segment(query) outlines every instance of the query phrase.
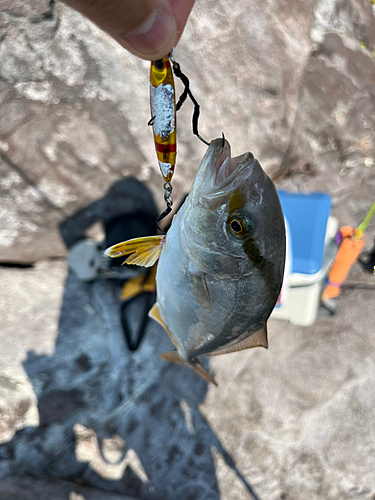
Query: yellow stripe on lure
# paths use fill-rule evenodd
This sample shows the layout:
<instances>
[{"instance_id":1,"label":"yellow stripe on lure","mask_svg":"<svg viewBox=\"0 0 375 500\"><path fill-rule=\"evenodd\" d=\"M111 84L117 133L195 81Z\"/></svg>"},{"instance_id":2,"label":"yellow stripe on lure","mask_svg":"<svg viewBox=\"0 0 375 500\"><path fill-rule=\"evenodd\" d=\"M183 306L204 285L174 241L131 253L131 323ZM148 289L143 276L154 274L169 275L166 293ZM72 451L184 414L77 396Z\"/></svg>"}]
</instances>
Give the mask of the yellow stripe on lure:
<instances>
[{"instance_id":1,"label":"yellow stripe on lure","mask_svg":"<svg viewBox=\"0 0 375 500\"><path fill-rule=\"evenodd\" d=\"M154 139L157 156L160 169L165 182L169 183L173 177L176 160L176 113L175 90L173 74L169 58L164 58L151 63L150 78L150 95L151 113L152 117L149 123L153 128Z\"/></svg>"}]
</instances>

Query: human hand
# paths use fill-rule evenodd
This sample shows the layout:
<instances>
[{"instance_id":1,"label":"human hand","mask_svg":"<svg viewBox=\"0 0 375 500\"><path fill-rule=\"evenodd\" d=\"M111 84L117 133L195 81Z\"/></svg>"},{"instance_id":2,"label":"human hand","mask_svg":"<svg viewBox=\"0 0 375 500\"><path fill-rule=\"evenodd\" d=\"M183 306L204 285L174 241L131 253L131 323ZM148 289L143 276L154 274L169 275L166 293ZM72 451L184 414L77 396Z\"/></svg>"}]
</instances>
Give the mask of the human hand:
<instances>
[{"instance_id":1,"label":"human hand","mask_svg":"<svg viewBox=\"0 0 375 500\"><path fill-rule=\"evenodd\" d=\"M64 0L65 3L82 13L101 28L110 34L117 42L134 55L147 60L156 60L168 55L177 43L181 36L194 2L194 0Z\"/></svg>"}]
</instances>

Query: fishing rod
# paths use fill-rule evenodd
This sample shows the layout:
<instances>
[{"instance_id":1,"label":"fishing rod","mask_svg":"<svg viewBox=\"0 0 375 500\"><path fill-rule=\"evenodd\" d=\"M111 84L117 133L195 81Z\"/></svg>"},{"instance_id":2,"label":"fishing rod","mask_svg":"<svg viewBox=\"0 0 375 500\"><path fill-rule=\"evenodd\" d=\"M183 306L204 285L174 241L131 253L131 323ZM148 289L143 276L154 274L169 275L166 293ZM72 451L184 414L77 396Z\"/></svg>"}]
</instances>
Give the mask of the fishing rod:
<instances>
[{"instance_id":1,"label":"fishing rod","mask_svg":"<svg viewBox=\"0 0 375 500\"><path fill-rule=\"evenodd\" d=\"M345 226L340 228L339 236L340 240L340 246L328 276L327 285L322 294L322 303L326 305L330 303L331 299L338 297L340 293L341 287L348 275L353 265L358 259L365 243L364 233L375 212L375 201L357 229L350 226Z\"/></svg>"}]
</instances>

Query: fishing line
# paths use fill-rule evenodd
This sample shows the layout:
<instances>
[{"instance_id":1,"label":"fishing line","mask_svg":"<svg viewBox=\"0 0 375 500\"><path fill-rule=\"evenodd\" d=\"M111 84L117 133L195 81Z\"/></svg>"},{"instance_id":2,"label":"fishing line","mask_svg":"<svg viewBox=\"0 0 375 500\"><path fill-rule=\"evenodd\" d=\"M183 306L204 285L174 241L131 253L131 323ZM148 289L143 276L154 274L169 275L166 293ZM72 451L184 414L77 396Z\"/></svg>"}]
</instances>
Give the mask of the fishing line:
<instances>
[{"instance_id":1,"label":"fishing line","mask_svg":"<svg viewBox=\"0 0 375 500\"><path fill-rule=\"evenodd\" d=\"M208 146L210 143L205 140L199 133L198 128L198 121L200 113L200 107L198 103L194 97L190 89L190 83L188 77L181 71L180 66L171 56L170 58L172 62L174 74L181 80L185 88L179 99L179 100L176 106L176 111L178 111L186 100L188 95L191 100L194 106L194 110L193 114L192 121L193 134L197 136L202 142Z\"/></svg>"}]
</instances>

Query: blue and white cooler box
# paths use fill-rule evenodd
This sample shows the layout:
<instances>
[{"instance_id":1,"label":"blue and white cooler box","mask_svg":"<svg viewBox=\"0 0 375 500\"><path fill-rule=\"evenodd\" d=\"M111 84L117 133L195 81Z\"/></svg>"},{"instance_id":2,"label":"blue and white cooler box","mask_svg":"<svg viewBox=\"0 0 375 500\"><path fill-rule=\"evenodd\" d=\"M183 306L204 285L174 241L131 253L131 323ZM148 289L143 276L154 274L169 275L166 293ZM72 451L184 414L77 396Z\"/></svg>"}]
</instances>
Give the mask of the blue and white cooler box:
<instances>
[{"instance_id":1,"label":"blue and white cooler box","mask_svg":"<svg viewBox=\"0 0 375 500\"><path fill-rule=\"evenodd\" d=\"M287 254L283 289L277 305L272 313L272 317L289 320L293 324L307 326L313 324L318 314L320 295L337 250L335 239L338 229L338 221L330 215L331 199L327 194L319 193L304 194L300 193L288 193L280 190L278 193L286 221L287 239Z\"/></svg>"}]
</instances>

